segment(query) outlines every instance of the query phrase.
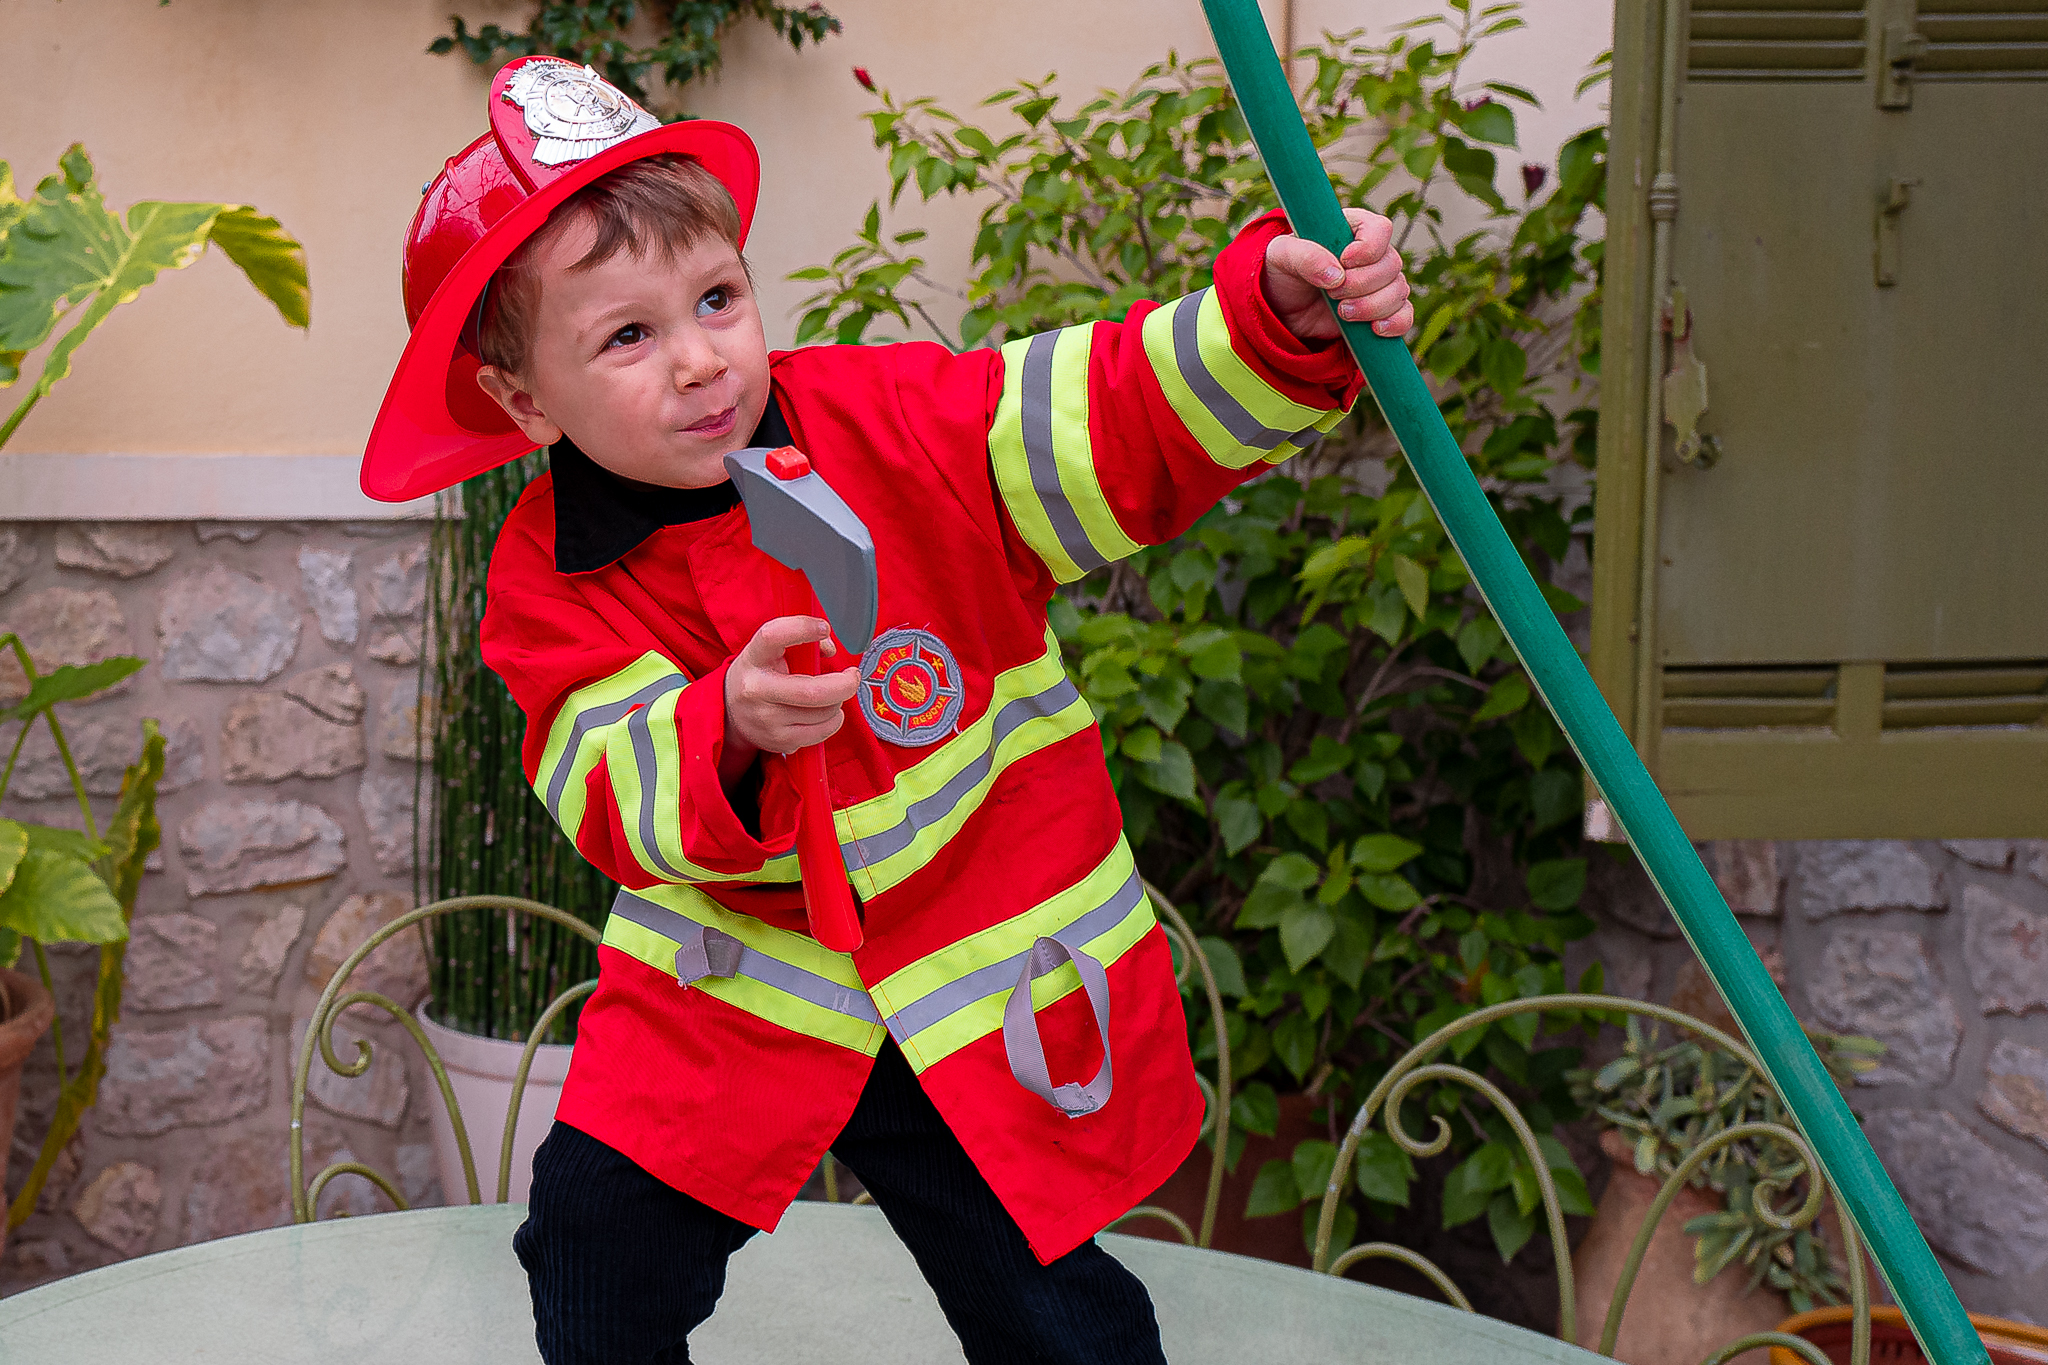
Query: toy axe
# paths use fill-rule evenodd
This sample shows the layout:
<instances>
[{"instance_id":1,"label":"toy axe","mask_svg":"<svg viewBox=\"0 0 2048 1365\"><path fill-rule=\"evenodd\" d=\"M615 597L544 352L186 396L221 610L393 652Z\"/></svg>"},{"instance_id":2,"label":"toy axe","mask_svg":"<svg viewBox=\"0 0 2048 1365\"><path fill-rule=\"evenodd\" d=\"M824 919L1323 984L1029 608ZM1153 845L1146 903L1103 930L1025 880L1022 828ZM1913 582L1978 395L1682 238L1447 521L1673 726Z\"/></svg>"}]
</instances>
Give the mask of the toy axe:
<instances>
[{"instance_id":1,"label":"toy axe","mask_svg":"<svg viewBox=\"0 0 2048 1365\"><path fill-rule=\"evenodd\" d=\"M877 619L878 593L873 543L867 528L797 449L787 446L776 449L748 448L726 455L723 461L745 505L755 547L777 562L776 599L778 615L811 615L814 594L841 647L858 658L867 648ZM801 795L797 847L810 932L825 948L849 953L864 941L836 835L823 744L813 744L786 756ZM815 675L819 672L820 647L814 642L789 648L785 656L792 674Z\"/></svg>"}]
</instances>

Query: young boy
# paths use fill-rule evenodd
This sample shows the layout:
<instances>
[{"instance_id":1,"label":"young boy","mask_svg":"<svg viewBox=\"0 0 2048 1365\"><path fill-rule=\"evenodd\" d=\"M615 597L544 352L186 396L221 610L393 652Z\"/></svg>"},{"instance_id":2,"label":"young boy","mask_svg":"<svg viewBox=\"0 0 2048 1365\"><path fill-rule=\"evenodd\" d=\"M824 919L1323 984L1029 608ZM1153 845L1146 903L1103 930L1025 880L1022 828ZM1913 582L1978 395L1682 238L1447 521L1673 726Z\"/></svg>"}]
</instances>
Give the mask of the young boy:
<instances>
[{"instance_id":1,"label":"young boy","mask_svg":"<svg viewBox=\"0 0 2048 1365\"><path fill-rule=\"evenodd\" d=\"M417 497L545 444L552 462L507 518L490 567L482 652L529 717L523 757L536 790L585 856L621 883L555 1126L536 1157L529 1215L514 1244L530 1278L541 1353L550 1363L687 1361L686 1335L714 1309L730 1253L778 1218L829 1149L859 1177L912 1252L973 1362L1161 1362L1158 1332L1144 1288L1090 1239L1163 1182L1192 1149L1203 1115L1169 956L1126 846L1092 711L1067 678L1045 614L1056 586L1183 529L1222 495L1335 426L1362 386L1325 302L1394 336L1413 323L1387 220L1354 212L1357 237L1340 261L1262 216L1219 254L1213 287L1174 303L957 356L929 343L769 353L743 247L759 180L752 145L736 128L701 120L662 127L584 67L533 57L502 70L491 90L492 127L436 180L408 239L406 289L414 331L366 452L364 485L375 497ZM880 587L879 630L859 661L837 652L824 620L776 613L771 573L721 463L729 451L788 443L800 448L873 534ZM840 841L866 941L849 956L808 936L793 844L799 798L781 754L824 743ZM783 651L824 640L828 672L792 676Z\"/></svg>"}]
</instances>

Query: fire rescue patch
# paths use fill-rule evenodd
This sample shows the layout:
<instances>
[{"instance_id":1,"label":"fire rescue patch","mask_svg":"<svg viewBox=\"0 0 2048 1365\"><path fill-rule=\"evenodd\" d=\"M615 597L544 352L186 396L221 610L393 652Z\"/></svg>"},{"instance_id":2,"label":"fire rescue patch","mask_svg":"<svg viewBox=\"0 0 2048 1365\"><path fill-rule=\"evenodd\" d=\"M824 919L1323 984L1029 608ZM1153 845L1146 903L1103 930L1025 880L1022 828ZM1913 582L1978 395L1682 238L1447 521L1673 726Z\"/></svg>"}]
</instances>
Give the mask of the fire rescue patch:
<instances>
[{"instance_id":1,"label":"fire rescue patch","mask_svg":"<svg viewBox=\"0 0 2048 1365\"><path fill-rule=\"evenodd\" d=\"M905 627L888 630L873 640L861 660L860 709L872 731L884 741L906 747L921 747L937 742L952 733L964 703L964 687L957 661L949 647L933 632Z\"/></svg>"},{"instance_id":2,"label":"fire rescue patch","mask_svg":"<svg viewBox=\"0 0 2048 1365\"><path fill-rule=\"evenodd\" d=\"M554 166L587 159L635 135L660 126L659 121L589 67L557 60L530 62L521 67L503 91L503 98L522 110L527 128L537 140L532 160L539 165Z\"/></svg>"}]
</instances>

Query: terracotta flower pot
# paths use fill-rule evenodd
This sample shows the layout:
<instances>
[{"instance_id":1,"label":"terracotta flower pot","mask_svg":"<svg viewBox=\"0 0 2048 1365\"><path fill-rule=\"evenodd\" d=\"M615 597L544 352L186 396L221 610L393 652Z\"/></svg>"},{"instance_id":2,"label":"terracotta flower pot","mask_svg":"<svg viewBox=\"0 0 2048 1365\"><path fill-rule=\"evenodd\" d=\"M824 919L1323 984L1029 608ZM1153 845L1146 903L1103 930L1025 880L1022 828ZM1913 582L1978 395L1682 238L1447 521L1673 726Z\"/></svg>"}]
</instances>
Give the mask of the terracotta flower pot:
<instances>
[{"instance_id":1,"label":"terracotta flower pot","mask_svg":"<svg viewBox=\"0 0 2048 1365\"><path fill-rule=\"evenodd\" d=\"M1969 1318L1986 1347L1994 1365L2048 1365L2048 1330L1999 1318L1971 1314ZM1838 1305L1799 1314L1778 1325L1776 1331L1810 1340L1832 1361L1845 1365L1851 1357L1852 1309ZM1870 1358L1872 1365L1925 1365L1925 1356L1896 1307L1880 1306L1871 1309L1872 1328ZM1803 1365L1792 1350L1773 1346L1770 1365Z\"/></svg>"},{"instance_id":2,"label":"terracotta flower pot","mask_svg":"<svg viewBox=\"0 0 2048 1365\"><path fill-rule=\"evenodd\" d=\"M1694 1365L1728 1342L1749 1333L1773 1330L1786 1312L1783 1296L1763 1286L1745 1295L1747 1275L1740 1266L1727 1269L1704 1286L1693 1283L1694 1239L1682 1233L1683 1225L1699 1215L1722 1212L1725 1206L1718 1192L1688 1186L1680 1191L1657 1226L1631 1290L1616 1345L1615 1358L1629 1365ZM1614 1129L1601 1134L1601 1147L1614 1165L1593 1224L1572 1256L1577 1290L1577 1341L1582 1347L1596 1348L1626 1257L1663 1180L1635 1171L1631 1144ZM1744 1365L1764 1359L1760 1350L1736 1358Z\"/></svg>"},{"instance_id":3,"label":"terracotta flower pot","mask_svg":"<svg viewBox=\"0 0 2048 1365\"><path fill-rule=\"evenodd\" d=\"M0 1138L13 1133L23 1068L38 1039L50 1028L54 1018L54 1001L38 980L13 970L0 970ZM5 1212L0 1209L0 1249L4 1249L7 1238Z\"/></svg>"}]
</instances>

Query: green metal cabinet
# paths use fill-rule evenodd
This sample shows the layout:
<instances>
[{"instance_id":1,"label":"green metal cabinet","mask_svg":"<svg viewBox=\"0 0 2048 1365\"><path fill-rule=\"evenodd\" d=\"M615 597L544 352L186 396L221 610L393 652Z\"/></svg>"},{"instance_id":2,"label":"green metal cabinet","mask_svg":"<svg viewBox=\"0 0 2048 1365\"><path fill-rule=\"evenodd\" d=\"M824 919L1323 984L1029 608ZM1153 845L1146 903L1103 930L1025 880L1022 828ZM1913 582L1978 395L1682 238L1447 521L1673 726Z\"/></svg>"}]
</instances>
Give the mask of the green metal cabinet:
<instances>
[{"instance_id":1,"label":"green metal cabinet","mask_svg":"<svg viewBox=\"0 0 2048 1365\"><path fill-rule=\"evenodd\" d=\"M1617 0L1592 669L1693 838L2048 836L2048 186L2048 0Z\"/></svg>"}]
</instances>

